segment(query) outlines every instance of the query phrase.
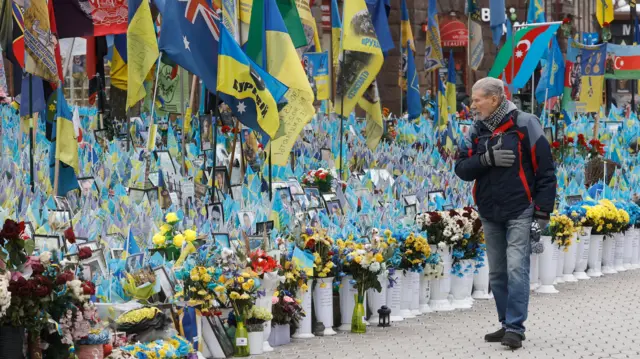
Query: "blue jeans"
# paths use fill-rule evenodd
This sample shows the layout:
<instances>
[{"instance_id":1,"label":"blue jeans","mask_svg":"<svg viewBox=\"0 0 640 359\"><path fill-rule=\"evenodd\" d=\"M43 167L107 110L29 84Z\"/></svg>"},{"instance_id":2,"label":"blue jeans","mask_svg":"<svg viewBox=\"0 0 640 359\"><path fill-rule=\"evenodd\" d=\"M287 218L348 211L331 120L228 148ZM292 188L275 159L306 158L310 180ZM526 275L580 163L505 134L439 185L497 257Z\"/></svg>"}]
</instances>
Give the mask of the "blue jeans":
<instances>
[{"instance_id":1,"label":"blue jeans","mask_svg":"<svg viewBox=\"0 0 640 359\"><path fill-rule=\"evenodd\" d=\"M490 274L490 285L496 304L499 320L504 328L508 331L524 334L525 330L524 323L527 319L530 288L530 233L533 216L533 205L521 214L518 218L504 222L493 222L482 219L486 243Z\"/></svg>"}]
</instances>

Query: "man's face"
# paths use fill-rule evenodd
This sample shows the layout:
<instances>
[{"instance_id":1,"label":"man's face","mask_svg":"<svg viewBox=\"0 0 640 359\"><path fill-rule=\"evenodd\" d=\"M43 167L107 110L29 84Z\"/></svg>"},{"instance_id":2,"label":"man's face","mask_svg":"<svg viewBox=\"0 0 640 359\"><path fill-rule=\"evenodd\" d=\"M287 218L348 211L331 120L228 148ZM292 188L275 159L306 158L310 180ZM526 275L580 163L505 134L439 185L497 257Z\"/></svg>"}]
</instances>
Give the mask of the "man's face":
<instances>
[{"instance_id":1,"label":"man's face","mask_svg":"<svg viewBox=\"0 0 640 359\"><path fill-rule=\"evenodd\" d=\"M246 213L243 217L244 225L246 227L250 227L251 225L250 219L248 215Z\"/></svg>"},{"instance_id":2,"label":"man's face","mask_svg":"<svg viewBox=\"0 0 640 359\"><path fill-rule=\"evenodd\" d=\"M471 108L478 116L480 120L484 120L496 110L500 103L500 100L498 96L488 96L484 90L474 90L472 94L472 99Z\"/></svg>"}]
</instances>

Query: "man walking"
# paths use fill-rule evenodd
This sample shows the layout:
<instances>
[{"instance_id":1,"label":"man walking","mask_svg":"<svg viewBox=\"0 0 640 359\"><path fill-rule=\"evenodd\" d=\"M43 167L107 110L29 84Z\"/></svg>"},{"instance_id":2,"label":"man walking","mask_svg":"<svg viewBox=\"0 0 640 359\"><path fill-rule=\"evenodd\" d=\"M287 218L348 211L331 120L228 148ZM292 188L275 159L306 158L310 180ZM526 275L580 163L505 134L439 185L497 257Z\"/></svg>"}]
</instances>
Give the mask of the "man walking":
<instances>
[{"instance_id":1,"label":"man walking","mask_svg":"<svg viewBox=\"0 0 640 359\"><path fill-rule=\"evenodd\" d=\"M548 223L550 214L554 208L556 192L556 177L550 146L545 136L539 120L531 114L520 112L512 102L506 99L503 81L493 78L483 78L473 85L471 109L476 119L459 149L455 172L463 181L475 181L473 194L483 224L490 272L490 284L495 300L501 329L484 337L487 342L499 342L513 349L520 348L525 337L524 323L527 319L529 298L530 238L531 223L534 219L543 229Z\"/></svg>"}]
</instances>

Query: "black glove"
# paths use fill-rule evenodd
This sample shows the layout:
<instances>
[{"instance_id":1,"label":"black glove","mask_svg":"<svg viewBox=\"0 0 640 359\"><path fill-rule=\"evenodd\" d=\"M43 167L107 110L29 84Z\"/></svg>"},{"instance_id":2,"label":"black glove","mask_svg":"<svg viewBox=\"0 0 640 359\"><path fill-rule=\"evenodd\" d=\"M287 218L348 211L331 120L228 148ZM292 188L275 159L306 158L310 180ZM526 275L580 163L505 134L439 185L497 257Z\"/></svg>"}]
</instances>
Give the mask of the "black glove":
<instances>
[{"instance_id":1,"label":"black glove","mask_svg":"<svg viewBox=\"0 0 640 359\"><path fill-rule=\"evenodd\" d=\"M515 153L511 150L503 150L495 148L499 145L489 148L488 151L481 155L480 159L482 164L485 166L506 167L510 167L514 164L515 160Z\"/></svg>"}]
</instances>

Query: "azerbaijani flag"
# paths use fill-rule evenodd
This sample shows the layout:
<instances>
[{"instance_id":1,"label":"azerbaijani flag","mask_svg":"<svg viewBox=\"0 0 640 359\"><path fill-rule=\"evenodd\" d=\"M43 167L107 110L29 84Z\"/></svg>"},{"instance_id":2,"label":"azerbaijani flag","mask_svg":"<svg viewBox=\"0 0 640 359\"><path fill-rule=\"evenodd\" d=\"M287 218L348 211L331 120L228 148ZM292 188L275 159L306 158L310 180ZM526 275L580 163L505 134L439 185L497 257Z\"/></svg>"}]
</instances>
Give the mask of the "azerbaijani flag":
<instances>
[{"instance_id":1,"label":"azerbaijani flag","mask_svg":"<svg viewBox=\"0 0 640 359\"><path fill-rule=\"evenodd\" d=\"M504 45L501 49L489 73L489 77L499 78L504 73L506 82L516 89L523 87L530 78L546 48L547 48L552 36L557 32L559 24L551 25L525 27L517 31L513 39L508 38ZM515 76L515 84L513 82ZM515 45L512 45L512 40Z\"/></svg>"},{"instance_id":2,"label":"azerbaijani flag","mask_svg":"<svg viewBox=\"0 0 640 359\"><path fill-rule=\"evenodd\" d=\"M640 78L640 45L628 46L611 44L607 44L606 54L605 75L605 79L636 79Z\"/></svg>"}]
</instances>

